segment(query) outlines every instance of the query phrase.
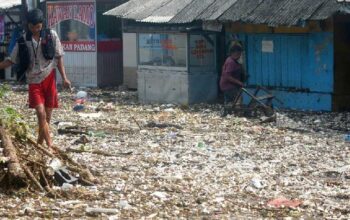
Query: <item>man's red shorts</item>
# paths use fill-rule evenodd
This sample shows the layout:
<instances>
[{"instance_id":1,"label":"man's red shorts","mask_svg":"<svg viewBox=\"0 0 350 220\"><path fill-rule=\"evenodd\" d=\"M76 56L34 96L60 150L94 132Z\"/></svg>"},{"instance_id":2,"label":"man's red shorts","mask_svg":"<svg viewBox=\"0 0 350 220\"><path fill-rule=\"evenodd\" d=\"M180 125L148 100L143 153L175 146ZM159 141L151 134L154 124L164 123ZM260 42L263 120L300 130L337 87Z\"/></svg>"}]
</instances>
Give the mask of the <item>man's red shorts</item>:
<instances>
[{"instance_id":1,"label":"man's red shorts","mask_svg":"<svg viewBox=\"0 0 350 220\"><path fill-rule=\"evenodd\" d=\"M41 104L42 104L47 108L58 108L58 96L56 86L56 81L55 70L53 70L41 83L37 84L29 84L29 108L34 108Z\"/></svg>"}]
</instances>

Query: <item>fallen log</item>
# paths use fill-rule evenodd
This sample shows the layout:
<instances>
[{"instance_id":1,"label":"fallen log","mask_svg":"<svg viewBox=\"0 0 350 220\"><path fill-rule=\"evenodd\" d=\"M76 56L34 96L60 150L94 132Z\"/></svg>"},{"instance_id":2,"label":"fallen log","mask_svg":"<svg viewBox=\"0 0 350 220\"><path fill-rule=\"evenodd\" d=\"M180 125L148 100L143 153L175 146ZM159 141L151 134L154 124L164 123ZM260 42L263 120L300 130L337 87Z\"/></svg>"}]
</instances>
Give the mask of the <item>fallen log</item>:
<instances>
[{"instance_id":1,"label":"fallen log","mask_svg":"<svg viewBox=\"0 0 350 220\"><path fill-rule=\"evenodd\" d=\"M16 149L13 144L10 137L9 136L6 131L3 127L0 127L0 137L2 142L2 146L4 149L4 156L8 157L9 159L7 167L8 167L9 174L13 177L17 179L24 179L26 176L22 168L18 158Z\"/></svg>"}]
</instances>

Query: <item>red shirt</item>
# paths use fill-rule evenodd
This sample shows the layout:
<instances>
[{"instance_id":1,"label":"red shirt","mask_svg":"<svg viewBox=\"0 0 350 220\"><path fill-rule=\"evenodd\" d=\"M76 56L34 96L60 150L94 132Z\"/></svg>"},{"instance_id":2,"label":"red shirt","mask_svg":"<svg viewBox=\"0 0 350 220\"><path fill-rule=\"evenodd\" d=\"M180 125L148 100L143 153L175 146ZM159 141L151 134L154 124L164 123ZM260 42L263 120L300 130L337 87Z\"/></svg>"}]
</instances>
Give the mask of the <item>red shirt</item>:
<instances>
[{"instance_id":1,"label":"red shirt","mask_svg":"<svg viewBox=\"0 0 350 220\"><path fill-rule=\"evenodd\" d=\"M232 89L238 86L230 81L228 78L230 76L240 81L241 81L242 77L242 65L240 64L230 56L230 57L227 58L224 64L220 81L220 89L223 91L227 91Z\"/></svg>"}]
</instances>

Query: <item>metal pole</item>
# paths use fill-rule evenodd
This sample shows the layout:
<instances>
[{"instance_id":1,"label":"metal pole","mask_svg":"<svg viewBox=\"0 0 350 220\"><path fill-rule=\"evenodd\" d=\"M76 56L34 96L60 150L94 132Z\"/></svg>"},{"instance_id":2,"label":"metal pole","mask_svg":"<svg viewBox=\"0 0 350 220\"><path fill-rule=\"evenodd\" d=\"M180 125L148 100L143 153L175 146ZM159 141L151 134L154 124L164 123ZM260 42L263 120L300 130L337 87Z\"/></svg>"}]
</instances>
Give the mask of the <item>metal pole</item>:
<instances>
[{"instance_id":1,"label":"metal pole","mask_svg":"<svg viewBox=\"0 0 350 220\"><path fill-rule=\"evenodd\" d=\"M22 22L22 26L25 31L27 28L26 16L28 11L28 7L27 0L21 0L21 13L20 17Z\"/></svg>"}]
</instances>

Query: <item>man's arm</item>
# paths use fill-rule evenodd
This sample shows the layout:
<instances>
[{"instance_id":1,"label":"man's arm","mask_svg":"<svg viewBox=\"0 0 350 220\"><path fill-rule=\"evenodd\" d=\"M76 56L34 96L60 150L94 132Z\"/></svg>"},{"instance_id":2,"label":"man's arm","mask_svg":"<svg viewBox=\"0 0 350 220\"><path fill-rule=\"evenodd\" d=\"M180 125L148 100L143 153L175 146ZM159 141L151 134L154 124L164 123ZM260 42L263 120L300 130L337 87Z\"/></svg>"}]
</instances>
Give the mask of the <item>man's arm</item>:
<instances>
[{"instance_id":1,"label":"man's arm","mask_svg":"<svg viewBox=\"0 0 350 220\"><path fill-rule=\"evenodd\" d=\"M244 86L242 82L238 80L231 76L227 76L227 79L231 82L241 87L243 87Z\"/></svg>"},{"instance_id":2,"label":"man's arm","mask_svg":"<svg viewBox=\"0 0 350 220\"><path fill-rule=\"evenodd\" d=\"M12 62L8 60L3 60L5 61L0 62L0 70L5 69L9 67L13 64Z\"/></svg>"},{"instance_id":3,"label":"man's arm","mask_svg":"<svg viewBox=\"0 0 350 220\"><path fill-rule=\"evenodd\" d=\"M63 81L63 86L69 88L71 87L71 83L68 79L66 75L65 69L64 66L63 56L61 56L57 58L58 62L57 66L59 71L61 75L61 77Z\"/></svg>"}]
</instances>

